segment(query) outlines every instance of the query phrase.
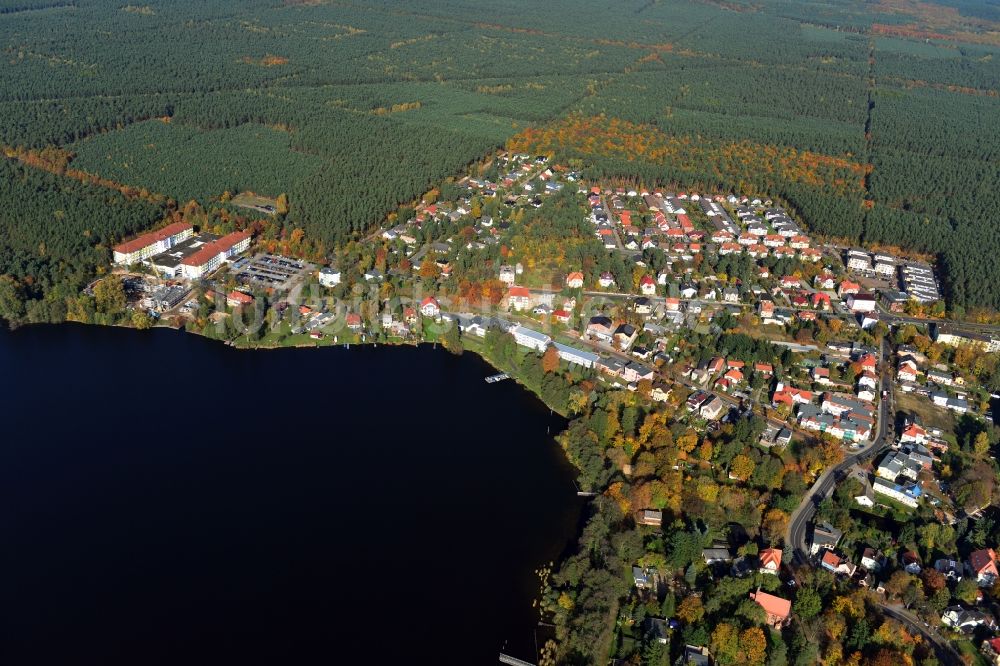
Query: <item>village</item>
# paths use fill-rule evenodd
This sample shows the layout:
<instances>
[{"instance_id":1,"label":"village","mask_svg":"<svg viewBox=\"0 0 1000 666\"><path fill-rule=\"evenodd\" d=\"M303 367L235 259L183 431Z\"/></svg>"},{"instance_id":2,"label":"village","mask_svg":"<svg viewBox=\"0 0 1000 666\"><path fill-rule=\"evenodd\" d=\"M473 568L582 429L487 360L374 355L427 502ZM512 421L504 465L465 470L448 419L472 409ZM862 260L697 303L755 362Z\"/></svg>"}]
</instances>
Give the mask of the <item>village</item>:
<instances>
[{"instance_id":1,"label":"village","mask_svg":"<svg viewBox=\"0 0 1000 666\"><path fill-rule=\"evenodd\" d=\"M655 402L678 400L684 407L683 422L702 433L755 416L766 424L757 444L764 450L834 443L843 451L834 482L807 495L828 502L849 490L846 509L859 523L926 514L947 525L978 513L948 485L948 461L961 434L992 427L991 395L976 379L976 358L1000 351L1000 333L930 318L942 298L933 267L921 261L814 241L786 208L766 197L650 190L584 181L580 170L551 164L547 156L501 154L485 169L452 182L390 219L391 223L365 239L364 260L347 266L342 255L324 266L252 249L249 233L196 234L191 224L174 224L114 247L114 261L137 281L135 307L183 321L206 316L216 328L226 325L230 343L245 346L423 342L460 344L478 352L492 332L510 336L522 355L554 354L572 372ZM997 553L985 546L961 559L956 552L927 563L911 550L888 557L896 543L847 541L819 507L810 521L795 515L784 540L717 544L703 550L699 571L756 581L748 593L776 629L789 622L797 566L806 563L883 596L899 571L918 576L927 566L942 574L951 588L974 580L977 590L992 587L997 577ZM932 631L982 637L998 627L980 592L969 603L945 607ZM751 360L692 346L691 337L738 331L773 349L773 358ZM653 567L634 565L635 598L645 603L673 592L677 583ZM647 616L633 632L653 632L663 643L677 621ZM653 533L664 529L662 511L638 506L637 523ZM711 663L708 647L691 644L682 663ZM1000 637L981 640L981 653L1000 664ZM546 227L546 213L560 222Z\"/></svg>"}]
</instances>

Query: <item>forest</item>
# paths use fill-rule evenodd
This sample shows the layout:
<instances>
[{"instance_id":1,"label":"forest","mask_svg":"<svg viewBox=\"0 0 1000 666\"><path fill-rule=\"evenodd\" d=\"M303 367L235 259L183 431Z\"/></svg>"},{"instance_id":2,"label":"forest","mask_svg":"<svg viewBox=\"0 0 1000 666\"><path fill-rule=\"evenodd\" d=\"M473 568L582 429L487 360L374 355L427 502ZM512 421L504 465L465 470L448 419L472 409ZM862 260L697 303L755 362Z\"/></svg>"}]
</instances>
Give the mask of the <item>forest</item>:
<instances>
[{"instance_id":1,"label":"forest","mask_svg":"<svg viewBox=\"0 0 1000 666\"><path fill-rule=\"evenodd\" d=\"M290 198L285 233L298 228L327 247L362 237L387 214L509 141L585 158L592 173L641 181L736 190L770 188L798 212L814 232L833 238L887 243L937 255L953 314L977 307L1000 309L1000 281L995 262L982 260L1000 248L991 220L998 208L996 119L1000 65L989 37L998 17L963 0L931 5L767 1L711 3L630 0L539 3L505 0L485 11L471 0L424 2L365 0L353 4L317 3L156 1L127 7L104 0L0 0L0 46L6 64L0 72L0 143L11 149L61 148L71 156L73 168L111 182L180 201L195 199L206 205L243 189ZM61 230L47 226L21 234L52 234L50 247L60 247ZM568 128L592 132L583 146ZM4 240L3 253L13 253L16 243ZM20 268L44 261L37 255Z\"/></svg>"}]
</instances>

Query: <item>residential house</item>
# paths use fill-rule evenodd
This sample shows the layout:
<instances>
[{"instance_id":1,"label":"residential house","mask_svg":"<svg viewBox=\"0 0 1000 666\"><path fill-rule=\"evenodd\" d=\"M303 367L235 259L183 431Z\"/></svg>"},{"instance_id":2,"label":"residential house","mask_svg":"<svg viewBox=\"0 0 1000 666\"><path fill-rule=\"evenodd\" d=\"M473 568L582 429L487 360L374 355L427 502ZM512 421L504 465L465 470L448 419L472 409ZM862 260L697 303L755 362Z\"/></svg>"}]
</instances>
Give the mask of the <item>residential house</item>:
<instances>
[{"instance_id":1,"label":"residential house","mask_svg":"<svg viewBox=\"0 0 1000 666\"><path fill-rule=\"evenodd\" d=\"M635 587L638 589L652 589L655 585L655 570L648 568L642 568L637 566L633 566L632 571Z\"/></svg>"},{"instance_id":2,"label":"residential house","mask_svg":"<svg viewBox=\"0 0 1000 666\"><path fill-rule=\"evenodd\" d=\"M788 624L790 618L791 608L791 601L780 597L763 592L759 589L755 592L750 594L750 599L754 601L764 609L766 617L767 624L775 629L779 630Z\"/></svg>"},{"instance_id":3,"label":"residential house","mask_svg":"<svg viewBox=\"0 0 1000 666\"><path fill-rule=\"evenodd\" d=\"M582 272L576 271L568 274L566 281L566 286L573 289L582 288L584 283L584 276Z\"/></svg>"},{"instance_id":4,"label":"residential house","mask_svg":"<svg viewBox=\"0 0 1000 666\"><path fill-rule=\"evenodd\" d=\"M831 383L830 376L830 372L829 368L816 366L812 369L811 376L814 382L821 384L829 385Z\"/></svg>"},{"instance_id":5,"label":"residential house","mask_svg":"<svg viewBox=\"0 0 1000 666\"><path fill-rule=\"evenodd\" d=\"M934 568L937 572L942 574L947 579L953 582L958 582L962 580L963 576L963 566L959 561L948 558L942 558L935 561Z\"/></svg>"},{"instance_id":6,"label":"residential house","mask_svg":"<svg viewBox=\"0 0 1000 666\"><path fill-rule=\"evenodd\" d=\"M875 493L886 496L911 508L916 508L922 495L922 490L919 484L903 485L892 483L878 477L873 483L873 489Z\"/></svg>"},{"instance_id":7,"label":"residential house","mask_svg":"<svg viewBox=\"0 0 1000 666\"><path fill-rule=\"evenodd\" d=\"M579 365L586 368L594 368L600 359L599 355L595 353L578 349L556 342L554 344L561 359L573 364Z\"/></svg>"},{"instance_id":8,"label":"residential house","mask_svg":"<svg viewBox=\"0 0 1000 666\"><path fill-rule=\"evenodd\" d=\"M601 287L606 289L614 286L615 284L614 278L612 274L608 272L605 272L600 275L598 282Z\"/></svg>"},{"instance_id":9,"label":"residential house","mask_svg":"<svg viewBox=\"0 0 1000 666\"><path fill-rule=\"evenodd\" d=\"M731 562L733 558L728 548L720 546L716 546L709 548L702 549L702 556L706 564L725 563Z\"/></svg>"},{"instance_id":10,"label":"residential house","mask_svg":"<svg viewBox=\"0 0 1000 666\"><path fill-rule=\"evenodd\" d=\"M511 286L508 291L507 298L508 307L516 311L520 311L527 310L530 306L531 298L529 289L521 286Z\"/></svg>"},{"instance_id":11,"label":"residential house","mask_svg":"<svg viewBox=\"0 0 1000 666\"><path fill-rule=\"evenodd\" d=\"M900 436L900 443L908 443L912 442L918 444L924 444L927 442L928 438L926 430L917 424L911 423L905 428Z\"/></svg>"},{"instance_id":12,"label":"residential house","mask_svg":"<svg viewBox=\"0 0 1000 666\"><path fill-rule=\"evenodd\" d=\"M636 328L630 324L623 323L616 328L613 334L613 338L617 346L623 350L628 350L638 336L638 332Z\"/></svg>"},{"instance_id":13,"label":"residential house","mask_svg":"<svg viewBox=\"0 0 1000 666\"><path fill-rule=\"evenodd\" d=\"M499 270L499 280L509 286L515 285L516 277L516 269L512 266L506 265L502 265Z\"/></svg>"},{"instance_id":14,"label":"residential house","mask_svg":"<svg viewBox=\"0 0 1000 666\"><path fill-rule=\"evenodd\" d=\"M251 304L254 300L253 296L235 290L228 293L226 301L228 306L236 308Z\"/></svg>"},{"instance_id":15,"label":"residential house","mask_svg":"<svg viewBox=\"0 0 1000 666\"><path fill-rule=\"evenodd\" d=\"M518 345L540 352L544 352L552 341L550 337L545 334L520 325L514 325L509 331L513 336Z\"/></svg>"},{"instance_id":16,"label":"residential house","mask_svg":"<svg viewBox=\"0 0 1000 666\"><path fill-rule=\"evenodd\" d=\"M896 377L897 381L916 381L918 373L918 369L915 363L909 360L907 360L900 363L897 369L897 373Z\"/></svg>"},{"instance_id":17,"label":"residential house","mask_svg":"<svg viewBox=\"0 0 1000 666\"><path fill-rule=\"evenodd\" d=\"M918 554L913 551L906 551L901 556L901 563L905 571L913 575L917 575L921 573L922 569L922 563Z\"/></svg>"},{"instance_id":18,"label":"residential house","mask_svg":"<svg viewBox=\"0 0 1000 666\"><path fill-rule=\"evenodd\" d=\"M1000 666L1000 637L993 638L984 640L981 645L981 652L991 666Z\"/></svg>"},{"instance_id":19,"label":"residential house","mask_svg":"<svg viewBox=\"0 0 1000 666\"><path fill-rule=\"evenodd\" d=\"M823 549L831 550L835 549L843 535L842 531L838 530L828 523L824 522L813 526L813 536L810 548L810 553L814 555L819 553Z\"/></svg>"},{"instance_id":20,"label":"residential house","mask_svg":"<svg viewBox=\"0 0 1000 666\"><path fill-rule=\"evenodd\" d=\"M686 645L683 654L675 666L711 666L711 654L708 647Z\"/></svg>"},{"instance_id":21,"label":"residential house","mask_svg":"<svg viewBox=\"0 0 1000 666\"><path fill-rule=\"evenodd\" d=\"M822 568L840 575L853 576L856 570L856 565L852 564L848 559L837 554L831 550L827 550L822 557L820 563Z\"/></svg>"},{"instance_id":22,"label":"residential house","mask_svg":"<svg viewBox=\"0 0 1000 666\"><path fill-rule=\"evenodd\" d=\"M362 321L360 315L356 313L349 313L346 317L346 322L347 326L350 330L357 331L361 329L362 325Z\"/></svg>"},{"instance_id":23,"label":"residential house","mask_svg":"<svg viewBox=\"0 0 1000 666\"><path fill-rule=\"evenodd\" d=\"M843 280L838 287L838 295L843 299L850 295L855 295L860 293L861 288L860 284L847 280Z\"/></svg>"},{"instance_id":24,"label":"residential house","mask_svg":"<svg viewBox=\"0 0 1000 666\"><path fill-rule=\"evenodd\" d=\"M325 267L319 270L318 280L321 286L331 288L341 283L341 272L337 269L330 267Z\"/></svg>"},{"instance_id":25,"label":"residential house","mask_svg":"<svg viewBox=\"0 0 1000 666\"><path fill-rule=\"evenodd\" d=\"M725 404L722 399L717 396L710 396L708 400L699 407L699 413L701 417L707 420L717 420L725 408Z\"/></svg>"},{"instance_id":26,"label":"residential house","mask_svg":"<svg viewBox=\"0 0 1000 666\"><path fill-rule=\"evenodd\" d=\"M427 317L435 318L439 316L441 311L437 300L431 296L426 296L421 303L420 310L421 314Z\"/></svg>"},{"instance_id":27,"label":"residential house","mask_svg":"<svg viewBox=\"0 0 1000 666\"><path fill-rule=\"evenodd\" d=\"M758 556L760 573L775 574L779 574L782 557L782 550L774 548L768 548L759 552Z\"/></svg>"},{"instance_id":28,"label":"residential house","mask_svg":"<svg viewBox=\"0 0 1000 666\"><path fill-rule=\"evenodd\" d=\"M645 275L640 280L640 289L641 293L648 296L651 295L655 295L656 291L656 281L652 277Z\"/></svg>"},{"instance_id":29,"label":"residential house","mask_svg":"<svg viewBox=\"0 0 1000 666\"><path fill-rule=\"evenodd\" d=\"M885 559L881 552L871 547L866 547L863 551L861 559L861 564L868 572L875 573L881 570Z\"/></svg>"},{"instance_id":30,"label":"residential house","mask_svg":"<svg viewBox=\"0 0 1000 666\"><path fill-rule=\"evenodd\" d=\"M926 376L927 380L942 386L950 386L954 385L954 376L950 373L934 369L926 371Z\"/></svg>"},{"instance_id":31,"label":"residential house","mask_svg":"<svg viewBox=\"0 0 1000 666\"><path fill-rule=\"evenodd\" d=\"M969 556L968 565L968 569L971 575L975 576L979 587L991 587L998 578L997 557L994 549L989 548L973 551Z\"/></svg>"},{"instance_id":32,"label":"residential house","mask_svg":"<svg viewBox=\"0 0 1000 666\"><path fill-rule=\"evenodd\" d=\"M642 525L653 526L658 527L662 526L663 515L663 511L646 509L638 516L637 522Z\"/></svg>"},{"instance_id":33,"label":"residential house","mask_svg":"<svg viewBox=\"0 0 1000 666\"><path fill-rule=\"evenodd\" d=\"M946 608L941 618L941 622L946 626L965 633L971 633L980 626L985 626L991 628L995 627L995 622L993 618L986 613L973 609L967 609L959 605Z\"/></svg>"},{"instance_id":34,"label":"residential house","mask_svg":"<svg viewBox=\"0 0 1000 666\"><path fill-rule=\"evenodd\" d=\"M854 312L873 312L876 308L876 299L872 294L866 293L857 293L855 294L849 294L846 300L846 304L849 309Z\"/></svg>"}]
</instances>

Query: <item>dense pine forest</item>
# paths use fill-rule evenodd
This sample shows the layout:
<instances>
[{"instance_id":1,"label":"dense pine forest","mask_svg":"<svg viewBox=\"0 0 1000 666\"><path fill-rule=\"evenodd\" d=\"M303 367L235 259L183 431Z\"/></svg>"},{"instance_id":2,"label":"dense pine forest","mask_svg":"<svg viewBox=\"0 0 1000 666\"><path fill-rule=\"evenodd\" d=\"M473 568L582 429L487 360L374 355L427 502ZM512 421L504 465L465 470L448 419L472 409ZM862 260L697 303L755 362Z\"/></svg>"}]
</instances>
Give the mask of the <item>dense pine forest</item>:
<instances>
[{"instance_id":1,"label":"dense pine forest","mask_svg":"<svg viewBox=\"0 0 1000 666\"><path fill-rule=\"evenodd\" d=\"M56 146L71 156L71 166L101 179L154 194L153 201L213 201L246 189L268 196L289 195L285 231L299 228L326 247L365 234L391 210L506 143L581 158L589 171L648 184L673 184L778 196L795 209L814 232L833 238L893 245L937 257L952 311L959 315L978 307L1000 309L1000 236L993 227L1000 205L999 133L1000 43L995 5L949 0L939 6L904 1L862 2L586 0L569 3L367 0L352 3L176 0L123 5L102 0L0 0L0 140L7 152ZM62 275L92 273L113 242L163 216L165 205L42 174L8 156L0 204L0 272L38 297Z\"/></svg>"}]
</instances>

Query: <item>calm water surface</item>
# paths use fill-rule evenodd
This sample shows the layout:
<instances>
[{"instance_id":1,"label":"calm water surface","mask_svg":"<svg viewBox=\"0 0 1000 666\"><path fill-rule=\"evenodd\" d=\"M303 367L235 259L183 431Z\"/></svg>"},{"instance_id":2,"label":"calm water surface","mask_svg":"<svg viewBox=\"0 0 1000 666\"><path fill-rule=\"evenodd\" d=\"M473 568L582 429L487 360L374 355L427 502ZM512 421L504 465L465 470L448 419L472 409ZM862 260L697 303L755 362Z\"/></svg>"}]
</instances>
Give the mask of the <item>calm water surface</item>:
<instances>
[{"instance_id":1,"label":"calm water surface","mask_svg":"<svg viewBox=\"0 0 1000 666\"><path fill-rule=\"evenodd\" d=\"M66 325L0 332L0 664L495 664L498 650L534 661L536 613L530 605L539 588L534 569L558 557L575 537L580 512L571 469L546 433L565 424L515 383L485 384L490 367L469 353L460 358L432 348L368 348L240 352L197 337L166 330L144 332Z\"/></svg>"}]
</instances>

